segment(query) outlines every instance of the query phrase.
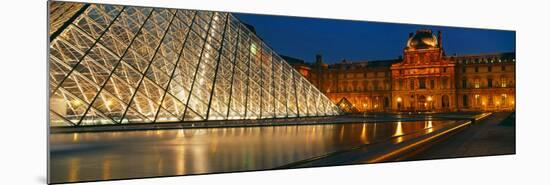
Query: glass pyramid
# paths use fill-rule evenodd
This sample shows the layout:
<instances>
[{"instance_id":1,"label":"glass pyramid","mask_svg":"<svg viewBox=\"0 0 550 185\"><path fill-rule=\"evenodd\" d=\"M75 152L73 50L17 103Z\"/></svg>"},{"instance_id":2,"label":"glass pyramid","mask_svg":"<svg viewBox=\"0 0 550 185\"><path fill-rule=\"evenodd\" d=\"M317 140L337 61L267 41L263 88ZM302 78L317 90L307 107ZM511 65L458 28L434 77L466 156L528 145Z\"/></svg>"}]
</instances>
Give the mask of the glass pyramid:
<instances>
[{"instance_id":1,"label":"glass pyramid","mask_svg":"<svg viewBox=\"0 0 550 185\"><path fill-rule=\"evenodd\" d=\"M140 123L182 122L189 121L255 119L339 115L339 108L295 70L242 23L230 13L160 8L155 8L63 2L50 2L49 88L50 118L50 126L73 126Z\"/></svg>"}]
</instances>

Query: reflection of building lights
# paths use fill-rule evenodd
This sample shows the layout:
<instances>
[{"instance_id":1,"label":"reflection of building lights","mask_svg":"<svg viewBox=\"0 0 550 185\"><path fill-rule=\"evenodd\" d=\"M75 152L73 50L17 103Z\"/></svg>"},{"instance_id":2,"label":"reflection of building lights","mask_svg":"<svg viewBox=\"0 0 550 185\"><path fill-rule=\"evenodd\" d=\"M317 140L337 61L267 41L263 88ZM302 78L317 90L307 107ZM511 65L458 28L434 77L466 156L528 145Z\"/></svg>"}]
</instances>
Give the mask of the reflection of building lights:
<instances>
[{"instance_id":1,"label":"reflection of building lights","mask_svg":"<svg viewBox=\"0 0 550 185\"><path fill-rule=\"evenodd\" d=\"M398 121L396 127L395 134L394 132L393 136L401 136L405 133L403 133L402 122ZM398 137L397 140L398 144L399 143L403 141L403 138L402 137Z\"/></svg>"},{"instance_id":2,"label":"reflection of building lights","mask_svg":"<svg viewBox=\"0 0 550 185\"><path fill-rule=\"evenodd\" d=\"M73 139L72 137L73 142L79 141L78 140L79 136L78 133L73 133Z\"/></svg>"}]
</instances>

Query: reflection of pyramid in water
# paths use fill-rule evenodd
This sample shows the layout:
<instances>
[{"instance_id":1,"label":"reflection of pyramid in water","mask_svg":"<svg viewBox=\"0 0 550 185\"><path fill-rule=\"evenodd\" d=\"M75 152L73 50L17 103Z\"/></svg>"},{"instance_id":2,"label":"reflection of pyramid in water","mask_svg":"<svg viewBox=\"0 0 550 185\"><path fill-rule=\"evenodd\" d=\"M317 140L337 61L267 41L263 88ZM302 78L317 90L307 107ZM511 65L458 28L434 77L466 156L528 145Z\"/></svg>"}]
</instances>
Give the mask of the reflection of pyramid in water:
<instances>
[{"instance_id":1,"label":"reflection of pyramid in water","mask_svg":"<svg viewBox=\"0 0 550 185\"><path fill-rule=\"evenodd\" d=\"M50 56L49 60L50 88L50 126L92 125L130 123L174 122L198 120L222 120L320 116L340 114L340 110L326 97L233 16L228 13L171 9L56 2L50 2Z\"/></svg>"}]
</instances>

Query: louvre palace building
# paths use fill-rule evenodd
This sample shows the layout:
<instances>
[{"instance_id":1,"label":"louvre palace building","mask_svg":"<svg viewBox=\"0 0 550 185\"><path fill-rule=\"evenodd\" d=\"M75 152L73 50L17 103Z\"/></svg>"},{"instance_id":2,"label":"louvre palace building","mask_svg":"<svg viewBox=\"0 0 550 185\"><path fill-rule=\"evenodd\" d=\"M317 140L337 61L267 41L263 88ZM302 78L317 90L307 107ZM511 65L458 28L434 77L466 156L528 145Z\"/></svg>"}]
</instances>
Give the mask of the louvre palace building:
<instances>
[{"instance_id":1,"label":"louvre palace building","mask_svg":"<svg viewBox=\"0 0 550 185\"><path fill-rule=\"evenodd\" d=\"M515 53L500 53L453 56L445 55L441 32L434 33L430 30L423 29L409 34L407 42L403 51L403 56L393 60L373 61L343 61L333 64L324 63L321 56L317 54L315 63L295 63L294 67L322 92L326 95L343 110L349 112L358 112L371 111L375 112L390 111L433 111L437 112L454 111L510 111L515 109Z\"/></svg>"}]
</instances>

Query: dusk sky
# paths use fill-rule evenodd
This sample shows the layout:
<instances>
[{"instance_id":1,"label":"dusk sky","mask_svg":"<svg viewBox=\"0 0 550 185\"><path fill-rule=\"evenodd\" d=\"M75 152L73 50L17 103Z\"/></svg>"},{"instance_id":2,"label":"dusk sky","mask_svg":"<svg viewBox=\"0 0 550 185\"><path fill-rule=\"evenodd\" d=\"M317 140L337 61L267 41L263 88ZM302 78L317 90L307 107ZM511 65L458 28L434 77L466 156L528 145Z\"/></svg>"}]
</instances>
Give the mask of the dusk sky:
<instances>
[{"instance_id":1,"label":"dusk sky","mask_svg":"<svg viewBox=\"0 0 550 185\"><path fill-rule=\"evenodd\" d=\"M349 61L395 59L401 56L407 40L409 32L414 32L418 29L431 29L436 33L441 30L443 36L443 47L447 55L477 54L515 51L515 31L510 31L462 28L405 24L399 24L359 21L353 21L296 17L259 15L234 13L241 21L254 26L258 35L279 54L299 58L309 62L314 61L315 54L319 53L323 55L324 63L334 63L345 59Z\"/></svg>"}]
</instances>

